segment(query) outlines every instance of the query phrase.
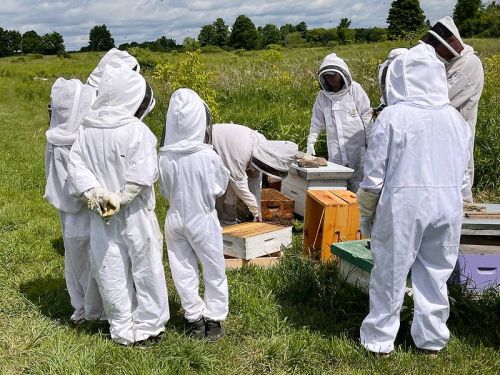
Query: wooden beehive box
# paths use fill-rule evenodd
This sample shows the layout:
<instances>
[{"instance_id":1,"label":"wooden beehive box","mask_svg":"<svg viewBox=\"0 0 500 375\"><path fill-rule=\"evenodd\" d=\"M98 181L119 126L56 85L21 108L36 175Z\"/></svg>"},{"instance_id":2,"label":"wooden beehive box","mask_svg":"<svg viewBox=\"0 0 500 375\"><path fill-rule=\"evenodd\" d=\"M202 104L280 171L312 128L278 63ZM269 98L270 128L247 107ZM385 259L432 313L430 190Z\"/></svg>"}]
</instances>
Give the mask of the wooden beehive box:
<instances>
[{"instance_id":1,"label":"wooden beehive box","mask_svg":"<svg viewBox=\"0 0 500 375\"><path fill-rule=\"evenodd\" d=\"M223 242L224 254L233 257L247 260L275 253L281 250L282 245L286 247L290 245L292 241L292 227L285 227L259 222L248 222L224 227L223 232Z\"/></svg>"},{"instance_id":2,"label":"wooden beehive box","mask_svg":"<svg viewBox=\"0 0 500 375\"><path fill-rule=\"evenodd\" d=\"M287 178L281 183L281 191L286 195L295 201L294 210L298 215L305 216L305 210L306 190L346 190L347 186L347 182L352 176L354 170L334 163L328 162L327 166L315 168L308 168L300 167L295 164L291 165Z\"/></svg>"},{"instance_id":3,"label":"wooden beehive box","mask_svg":"<svg viewBox=\"0 0 500 375\"><path fill-rule=\"evenodd\" d=\"M356 201L356 195L350 191L327 190L307 190L305 215L304 220L304 229L303 254L317 260L327 261L331 259L331 252L330 247L332 243L361 239L361 235L359 229L359 208Z\"/></svg>"},{"instance_id":4,"label":"wooden beehive box","mask_svg":"<svg viewBox=\"0 0 500 375\"><path fill-rule=\"evenodd\" d=\"M261 205L262 219L265 221L272 221L276 219L287 220L292 220L294 213L294 201L285 195L278 191L274 189L261 189Z\"/></svg>"}]
</instances>

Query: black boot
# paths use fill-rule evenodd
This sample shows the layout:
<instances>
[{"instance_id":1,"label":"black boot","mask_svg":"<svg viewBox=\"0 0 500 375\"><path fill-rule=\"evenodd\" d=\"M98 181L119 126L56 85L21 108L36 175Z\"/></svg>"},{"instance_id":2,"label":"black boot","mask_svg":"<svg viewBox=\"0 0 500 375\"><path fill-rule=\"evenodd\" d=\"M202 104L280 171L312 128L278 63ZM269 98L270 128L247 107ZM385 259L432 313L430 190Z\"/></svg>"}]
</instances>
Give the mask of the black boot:
<instances>
[{"instance_id":1,"label":"black boot","mask_svg":"<svg viewBox=\"0 0 500 375\"><path fill-rule=\"evenodd\" d=\"M223 326L221 322L218 322L210 320L206 320L205 324L206 328L206 338L210 341L214 342L217 341L225 336L225 331Z\"/></svg>"},{"instance_id":2,"label":"black boot","mask_svg":"<svg viewBox=\"0 0 500 375\"><path fill-rule=\"evenodd\" d=\"M187 335L193 338L200 339L204 339L206 334L206 330L205 321L203 317L198 320L199 321L191 322L187 321Z\"/></svg>"}]
</instances>

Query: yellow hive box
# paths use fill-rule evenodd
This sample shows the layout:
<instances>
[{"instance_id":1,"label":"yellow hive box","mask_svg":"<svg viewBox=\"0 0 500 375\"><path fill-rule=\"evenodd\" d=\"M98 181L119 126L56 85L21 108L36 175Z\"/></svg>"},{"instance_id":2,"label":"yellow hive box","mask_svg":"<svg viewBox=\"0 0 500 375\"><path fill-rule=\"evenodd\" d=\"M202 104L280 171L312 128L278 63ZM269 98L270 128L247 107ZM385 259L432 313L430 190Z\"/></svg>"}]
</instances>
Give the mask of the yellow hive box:
<instances>
[{"instance_id":1,"label":"yellow hive box","mask_svg":"<svg viewBox=\"0 0 500 375\"><path fill-rule=\"evenodd\" d=\"M331 244L334 243L361 239L361 234L359 228L359 219L360 215L358 205L356 201L356 194L349 191L337 190L308 190L305 205L303 254L317 260L328 261L332 259L331 248Z\"/></svg>"}]
</instances>

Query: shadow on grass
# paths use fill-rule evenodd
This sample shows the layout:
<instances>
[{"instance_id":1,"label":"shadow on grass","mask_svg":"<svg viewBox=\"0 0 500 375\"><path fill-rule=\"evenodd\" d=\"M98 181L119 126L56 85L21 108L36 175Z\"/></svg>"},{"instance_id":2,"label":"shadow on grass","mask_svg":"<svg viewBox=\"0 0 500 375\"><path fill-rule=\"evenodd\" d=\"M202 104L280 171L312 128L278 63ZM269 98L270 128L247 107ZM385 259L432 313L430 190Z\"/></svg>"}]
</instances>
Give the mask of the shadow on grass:
<instances>
[{"instance_id":1,"label":"shadow on grass","mask_svg":"<svg viewBox=\"0 0 500 375\"><path fill-rule=\"evenodd\" d=\"M52 248L56 251L55 252L61 256L64 256L65 253L64 242L62 237L58 237L60 238L56 238L51 241Z\"/></svg>"},{"instance_id":2,"label":"shadow on grass","mask_svg":"<svg viewBox=\"0 0 500 375\"><path fill-rule=\"evenodd\" d=\"M328 264L314 263L302 257L297 249L291 249L281 263L270 275L274 290L281 307L281 313L286 317L288 322L298 327L306 326L328 336L346 336L355 340L359 340L359 328L369 309L368 295L348 284L339 275L336 265L332 263ZM450 289L451 312L448 325L453 334L473 345L483 345L496 348L500 347L500 295L494 291L478 296L466 291L463 287L455 286ZM407 348L415 348L410 333L413 305L413 301L411 297L406 296L401 315L401 324L395 344Z\"/></svg>"},{"instance_id":3,"label":"shadow on grass","mask_svg":"<svg viewBox=\"0 0 500 375\"><path fill-rule=\"evenodd\" d=\"M37 307L41 314L60 323L61 325L70 326L90 334L109 334L108 322L104 320L98 321L89 321L82 325L76 326L71 322L70 317L73 311L67 291L65 281L63 277L53 278L55 277L47 276L21 284L20 291L33 305ZM175 300L169 298L170 311L171 317L167 325L173 325L176 330L180 332L184 332L184 318L182 313L180 304Z\"/></svg>"}]
</instances>

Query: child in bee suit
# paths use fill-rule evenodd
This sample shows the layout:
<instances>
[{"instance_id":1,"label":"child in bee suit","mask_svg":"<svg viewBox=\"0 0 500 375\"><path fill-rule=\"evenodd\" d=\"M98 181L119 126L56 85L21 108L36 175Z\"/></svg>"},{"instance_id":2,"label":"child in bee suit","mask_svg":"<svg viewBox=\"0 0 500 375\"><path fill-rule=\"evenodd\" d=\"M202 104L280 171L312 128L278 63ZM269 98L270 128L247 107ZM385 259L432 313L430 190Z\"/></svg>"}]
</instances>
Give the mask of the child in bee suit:
<instances>
[{"instance_id":1,"label":"child in bee suit","mask_svg":"<svg viewBox=\"0 0 500 375\"><path fill-rule=\"evenodd\" d=\"M446 283L454 268L458 254L462 215L462 187L469 157L468 146L470 131L462 116L450 105L444 66L437 58L432 48L424 43L399 56L390 64L387 76L387 108L382 111L374 125L365 159L365 175L357 195L361 216L361 231L365 237L371 236L371 248L374 264L370 277L370 312L363 322L360 331L362 345L369 351L389 354L394 348L394 341L398 330L407 277L410 270L414 303L414 313L411 332L416 347L433 352L443 349L449 340L449 331L446 325L449 309Z\"/></svg>"},{"instance_id":2,"label":"child in bee suit","mask_svg":"<svg viewBox=\"0 0 500 375\"><path fill-rule=\"evenodd\" d=\"M307 142L307 154L316 155L314 147L321 132L326 130L326 136L329 161L338 164L354 169L354 173L348 184L349 190L356 192L363 177L362 159L369 132L366 128L370 121L372 113L368 96L357 82L353 81L346 63L334 53L325 57L318 70L318 78L321 88L313 107L310 130Z\"/></svg>"},{"instance_id":3,"label":"child in bee suit","mask_svg":"<svg viewBox=\"0 0 500 375\"><path fill-rule=\"evenodd\" d=\"M71 150L69 170L71 193L87 201L91 210L91 269L97 281L110 327L111 338L120 344L127 345L153 339L163 332L165 324L169 318L169 311L164 272L162 262L162 235L154 212L155 200L153 185L158 176L156 146L156 138L146 125L141 121L154 106L154 97L151 89L142 76L120 61L108 63L103 72L99 88L99 94L91 110L84 118L76 141Z\"/></svg>"},{"instance_id":4,"label":"child in bee suit","mask_svg":"<svg viewBox=\"0 0 500 375\"><path fill-rule=\"evenodd\" d=\"M175 286L179 294L189 328L188 333L195 338L206 338L214 342L225 335L221 322L226 319L228 312L228 289L223 252L222 231L215 208L215 200L225 192L229 179L229 172L224 166L220 157L216 154L211 145L203 142L210 139L210 117L208 108L199 96L191 89L179 89L173 93L168 108L162 143L159 154L160 191L170 204L165 221L165 231L169 262ZM199 296L198 260L202 264L205 290L204 299Z\"/></svg>"},{"instance_id":5,"label":"child in bee suit","mask_svg":"<svg viewBox=\"0 0 500 375\"><path fill-rule=\"evenodd\" d=\"M94 95L93 90L76 79L67 80L59 77L52 86L50 108L50 127L46 134L47 142L45 162L46 184L44 198L59 210L62 228L65 253L64 259L65 265L64 271L66 284L72 306L74 311L70 319L76 324L80 324L87 320L103 318L102 302L95 281L90 274L89 252L90 248L90 217L87 208L83 202L70 195L67 180L70 149L76 139L82 118L90 108Z\"/></svg>"}]
</instances>

